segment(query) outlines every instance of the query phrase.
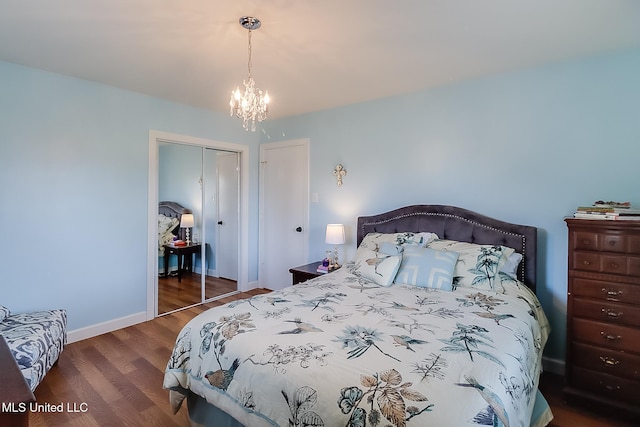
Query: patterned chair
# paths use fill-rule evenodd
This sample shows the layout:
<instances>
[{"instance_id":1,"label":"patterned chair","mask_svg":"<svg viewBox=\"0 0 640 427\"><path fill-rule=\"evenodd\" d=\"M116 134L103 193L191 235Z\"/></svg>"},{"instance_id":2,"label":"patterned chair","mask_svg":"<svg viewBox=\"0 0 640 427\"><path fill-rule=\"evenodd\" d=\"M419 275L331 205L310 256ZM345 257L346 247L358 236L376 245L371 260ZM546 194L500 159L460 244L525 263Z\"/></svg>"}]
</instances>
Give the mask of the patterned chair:
<instances>
[{"instance_id":1,"label":"patterned chair","mask_svg":"<svg viewBox=\"0 0 640 427\"><path fill-rule=\"evenodd\" d=\"M17 314L11 314L8 308L0 305L0 334L4 337L26 380L32 391L37 387L51 367L56 363L67 340L67 315L65 310L51 310Z\"/></svg>"}]
</instances>

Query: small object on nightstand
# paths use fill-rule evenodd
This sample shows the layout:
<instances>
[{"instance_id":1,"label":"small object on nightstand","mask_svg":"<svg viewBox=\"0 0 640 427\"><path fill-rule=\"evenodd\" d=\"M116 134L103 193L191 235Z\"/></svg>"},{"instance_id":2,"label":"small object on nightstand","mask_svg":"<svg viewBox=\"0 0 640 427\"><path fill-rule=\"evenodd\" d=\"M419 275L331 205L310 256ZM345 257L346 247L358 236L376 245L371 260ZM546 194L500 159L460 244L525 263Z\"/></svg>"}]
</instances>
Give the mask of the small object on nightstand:
<instances>
[{"instance_id":1,"label":"small object on nightstand","mask_svg":"<svg viewBox=\"0 0 640 427\"><path fill-rule=\"evenodd\" d=\"M322 267L323 261L318 261L312 263L296 267L289 269L289 272L292 273L292 284L295 285L302 282L318 277L326 273L323 272L319 272L317 268Z\"/></svg>"},{"instance_id":2,"label":"small object on nightstand","mask_svg":"<svg viewBox=\"0 0 640 427\"><path fill-rule=\"evenodd\" d=\"M324 265L324 261L323 264L319 265L316 271L319 273L320 273L324 274L329 272L329 267L328 265Z\"/></svg>"}]
</instances>

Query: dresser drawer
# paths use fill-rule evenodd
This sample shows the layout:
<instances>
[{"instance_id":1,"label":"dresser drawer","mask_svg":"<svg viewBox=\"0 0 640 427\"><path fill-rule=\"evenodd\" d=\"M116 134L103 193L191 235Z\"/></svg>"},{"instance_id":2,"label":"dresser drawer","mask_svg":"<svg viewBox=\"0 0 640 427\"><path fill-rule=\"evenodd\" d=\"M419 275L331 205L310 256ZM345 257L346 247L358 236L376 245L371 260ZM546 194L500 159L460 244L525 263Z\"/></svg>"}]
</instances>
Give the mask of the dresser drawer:
<instances>
[{"instance_id":1,"label":"dresser drawer","mask_svg":"<svg viewBox=\"0 0 640 427\"><path fill-rule=\"evenodd\" d=\"M631 235L629 236L628 237L628 245L629 253L637 255L640 255L640 235Z\"/></svg>"},{"instance_id":2,"label":"dresser drawer","mask_svg":"<svg viewBox=\"0 0 640 427\"><path fill-rule=\"evenodd\" d=\"M573 250L589 250L594 251L599 250L599 237L598 233L590 232L573 232Z\"/></svg>"},{"instance_id":3,"label":"dresser drawer","mask_svg":"<svg viewBox=\"0 0 640 427\"><path fill-rule=\"evenodd\" d=\"M640 356L618 351L617 351L583 344L572 342L573 361L576 366L629 379L640 380Z\"/></svg>"},{"instance_id":4,"label":"dresser drawer","mask_svg":"<svg viewBox=\"0 0 640 427\"><path fill-rule=\"evenodd\" d=\"M617 252L624 253L628 252L627 244L628 240L627 236L618 234L600 234L599 236L600 250L610 252Z\"/></svg>"},{"instance_id":5,"label":"dresser drawer","mask_svg":"<svg viewBox=\"0 0 640 427\"><path fill-rule=\"evenodd\" d=\"M633 275L640 276L640 258L634 257L628 257L624 255L606 254L595 252L577 251L573 253L572 262L572 266L575 270L593 272L622 275Z\"/></svg>"},{"instance_id":6,"label":"dresser drawer","mask_svg":"<svg viewBox=\"0 0 640 427\"><path fill-rule=\"evenodd\" d=\"M624 275L628 274L628 264L629 260L627 257L620 255L600 255L600 271L604 273L615 274L620 274Z\"/></svg>"},{"instance_id":7,"label":"dresser drawer","mask_svg":"<svg viewBox=\"0 0 640 427\"><path fill-rule=\"evenodd\" d=\"M631 241L628 236L622 234L612 233L601 233L581 231L574 232L573 247L574 250L600 251L611 252L626 253L630 252L631 247L630 243L640 245L640 243L635 241Z\"/></svg>"},{"instance_id":8,"label":"dresser drawer","mask_svg":"<svg viewBox=\"0 0 640 427\"><path fill-rule=\"evenodd\" d=\"M628 402L634 404L640 404L640 393L637 392L640 387L640 382L573 366L571 368L571 382L573 386L592 392L602 397L606 397L620 401Z\"/></svg>"},{"instance_id":9,"label":"dresser drawer","mask_svg":"<svg viewBox=\"0 0 640 427\"><path fill-rule=\"evenodd\" d=\"M573 297L582 297L591 298L603 301L618 302L640 305L640 285L636 285L608 282L596 280L580 278L570 278L570 289Z\"/></svg>"},{"instance_id":10,"label":"dresser drawer","mask_svg":"<svg viewBox=\"0 0 640 427\"><path fill-rule=\"evenodd\" d=\"M572 257L574 269L582 271L599 272L601 268L600 265L600 253L596 252L583 252L575 251Z\"/></svg>"},{"instance_id":11,"label":"dresser drawer","mask_svg":"<svg viewBox=\"0 0 640 427\"><path fill-rule=\"evenodd\" d=\"M640 277L640 257L630 257L629 256L627 266L629 276L630 275L636 277Z\"/></svg>"},{"instance_id":12,"label":"dresser drawer","mask_svg":"<svg viewBox=\"0 0 640 427\"><path fill-rule=\"evenodd\" d=\"M577 318L571 318L573 340L580 342L613 349L640 353L640 330L635 328L590 320Z\"/></svg>"},{"instance_id":13,"label":"dresser drawer","mask_svg":"<svg viewBox=\"0 0 640 427\"><path fill-rule=\"evenodd\" d=\"M617 324L633 326L640 326L640 307L638 307L608 302L603 302L579 298L573 298L573 312L576 317L588 318L594 320Z\"/></svg>"}]
</instances>

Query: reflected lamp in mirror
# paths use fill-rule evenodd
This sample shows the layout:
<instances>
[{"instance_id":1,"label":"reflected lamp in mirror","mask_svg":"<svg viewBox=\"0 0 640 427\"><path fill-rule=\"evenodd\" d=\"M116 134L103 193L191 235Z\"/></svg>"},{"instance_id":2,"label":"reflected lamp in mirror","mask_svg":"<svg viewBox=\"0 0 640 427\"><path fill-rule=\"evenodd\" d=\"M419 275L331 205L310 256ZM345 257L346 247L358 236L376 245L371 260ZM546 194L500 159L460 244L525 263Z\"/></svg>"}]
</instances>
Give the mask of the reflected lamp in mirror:
<instances>
[{"instance_id":1,"label":"reflected lamp in mirror","mask_svg":"<svg viewBox=\"0 0 640 427\"><path fill-rule=\"evenodd\" d=\"M190 243L190 230L194 225L194 215L192 214L182 214L181 216L180 227L186 229L186 244L189 245Z\"/></svg>"},{"instance_id":2,"label":"reflected lamp in mirror","mask_svg":"<svg viewBox=\"0 0 640 427\"><path fill-rule=\"evenodd\" d=\"M338 249L337 245L341 245L345 243L345 232L343 224L328 224L326 229L325 242L327 244L334 245L334 250L333 255L330 260L329 270L334 270L340 267L338 253Z\"/></svg>"}]
</instances>

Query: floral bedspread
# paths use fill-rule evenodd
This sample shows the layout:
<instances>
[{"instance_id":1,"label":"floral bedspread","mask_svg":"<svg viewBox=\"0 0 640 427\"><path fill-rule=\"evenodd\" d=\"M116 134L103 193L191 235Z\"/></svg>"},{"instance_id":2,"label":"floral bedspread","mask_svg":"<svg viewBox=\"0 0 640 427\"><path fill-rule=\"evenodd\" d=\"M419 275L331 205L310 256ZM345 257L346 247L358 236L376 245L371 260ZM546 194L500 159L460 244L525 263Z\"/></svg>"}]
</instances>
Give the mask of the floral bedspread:
<instances>
[{"instance_id":1,"label":"floral bedspread","mask_svg":"<svg viewBox=\"0 0 640 427\"><path fill-rule=\"evenodd\" d=\"M350 273L349 267L295 286L211 309L194 318L179 334L165 373L164 387L180 391L191 390L247 426L462 426L467 425L528 426L537 390L542 351L548 335L548 323L536 297L522 284L508 286L504 294L459 287L451 292L408 286L381 287Z\"/></svg>"}]
</instances>

